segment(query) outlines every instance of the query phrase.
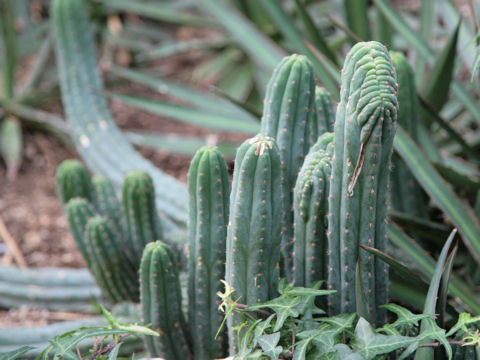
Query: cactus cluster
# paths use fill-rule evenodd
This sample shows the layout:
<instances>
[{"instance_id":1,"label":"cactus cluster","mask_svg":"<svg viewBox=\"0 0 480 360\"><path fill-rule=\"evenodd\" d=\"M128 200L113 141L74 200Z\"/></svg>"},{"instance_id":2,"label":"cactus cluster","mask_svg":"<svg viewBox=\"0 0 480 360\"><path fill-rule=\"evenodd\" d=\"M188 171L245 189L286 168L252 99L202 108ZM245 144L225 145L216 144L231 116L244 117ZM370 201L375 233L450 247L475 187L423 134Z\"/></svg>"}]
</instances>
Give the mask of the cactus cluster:
<instances>
[{"instance_id":1,"label":"cactus cluster","mask_svg":"<svg viewBox=\"0 0 480 360\"><path fill-rule=\"evenodd\" d=\"M65 163L58 171L58 194L65 204L72 232L89 267L109 298L116 301L123 298L137 299L136 271L140 267L140 294L144 321L160 333L159 337L147 337L146 342L151 355L174 359L204 360L225 357L229 344L231 354L236 351L234 331L240 320L238 315L227 318L228 332L216 332L224 320L218 308L217 292L222 291L220 280L225 279L234 290L233 298L248 306L277 297L277 285L282 275L300 286L309 286L319 280L327 280L327 286L338 291L329 297L326 306L330 315L356 311L358 291L364 291L372 322L381 322L385 314L376 309L387 301L388 271L384 264L358 248L362 244L386 250L385 228L391 153L398 109L396 72L386 48L377 42L357 43L348 54L342 74L341 100L335 115L332 98L324 89L316 86L312 65L306 57L297 55L286 57L275 70L267 89L260 133L244 142L237 150L231 191L226 163L218 149L211 146L201 148L191 162L188 178L189 201L188 318L182 308L178 258L162 238L161 223L154 205L154 192L151 179L143 172L132 172L124 182L122 204L116 197L113 185L103 178L90 179L87 172L77 163ZM356 285L356 274L361 283Z\"/></svg>"},{"instance_id":2,"label":"cactus cluster","mask_svg":"<svg viewBox=\"0 0 480 360\"><path fill-rule=\"evenodd\" d=\"M78 248L82 254L87 265L104 295L113 303L127 300L138 301L139 297L139 282L137 273L143 249L147 243L160 239L162 235L155 208L153 205L154 191L151 179L147 173L136 171L131 173L126 177L123 188L123 207L116 195L114 185L106 178L102 176L90 177L88 170L78 160L65 160L57 170L56 182L57 194L63 205L66 213L70 229Z\"/></svg>"}]
</instances>

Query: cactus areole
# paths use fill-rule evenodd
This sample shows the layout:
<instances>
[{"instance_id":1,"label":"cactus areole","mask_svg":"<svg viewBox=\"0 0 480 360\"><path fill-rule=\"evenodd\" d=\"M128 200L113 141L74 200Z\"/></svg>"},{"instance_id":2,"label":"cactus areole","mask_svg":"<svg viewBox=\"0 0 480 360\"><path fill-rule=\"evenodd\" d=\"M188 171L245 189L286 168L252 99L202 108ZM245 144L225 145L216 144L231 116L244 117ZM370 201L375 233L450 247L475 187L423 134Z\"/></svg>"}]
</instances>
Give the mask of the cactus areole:
<instances>
[{"instance_id":1,"label":"cactus areole","mask_svg":"<svg viewBox=\"0 0 480 360\"><path fill-rule=\"evenodd\" d=\"M385 224L387 213L387 196L391 156L398 109L396 73L386 48L376 41L357 43L347 55L342 74L341 100L337 110L334 133L334 152L330 190L328 226L328 286L338 292L328 297L330 315L356 311L355 268L358 258L363 288L372 320L379 321L385 316L379 306L386 303L388 298L388 269L384 263L370 254L360 250L358 245L362 244L377 248L382 251L386 251L386 235Z\"/></svg>"}]
</instances>

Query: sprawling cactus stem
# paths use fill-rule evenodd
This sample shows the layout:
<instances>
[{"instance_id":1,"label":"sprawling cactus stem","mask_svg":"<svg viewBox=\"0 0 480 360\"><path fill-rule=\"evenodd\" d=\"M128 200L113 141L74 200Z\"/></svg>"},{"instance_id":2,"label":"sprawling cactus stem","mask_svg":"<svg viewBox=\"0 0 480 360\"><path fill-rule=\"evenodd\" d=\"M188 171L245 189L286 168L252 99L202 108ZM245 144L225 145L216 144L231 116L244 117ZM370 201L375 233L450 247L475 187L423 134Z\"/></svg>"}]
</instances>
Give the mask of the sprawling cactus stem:
<instances>
[{"instance_id":1,"label":"sprawling cactus stem","mask_svg":"<svg viewBox=\"0 0 480 360\"><path fill-rule=\"evenodd\" d=\"M84 236L87 223L90 218L96 215L95 211L91 204L84 198L72 198L68 203L66 207L66 212L70 230L75 241L77 247L81 253L88 267L90 268L92 262L90 254L88 251Z\"/></svg>"},{"instance_id":2,"label":"sprawling cactus stem","mask_svg":"<svg viewBox=\"0 0 480 360\"><path fill-rule=\"evenodd\" d=\"M418 136L419 106L415 83L415 79L413 71L402 53L392 51L390 54L392 62L396 70L398 83L398 99L399 105L398 118L398 122L410 135L417 142ZM392 207L396 210L415 216L425 216L425 208L420 187L406 165L400 157L395 152L392 156L391 193Z\"/></svg>"},{"instance_id":3,"label":"sprawling cactus stem","mask_svg":"<svg viewBox=\"0 0 480 360\"><path fill-rule=\"evenodd\" d=\"M282 167L285 175L284 183L283 218L284 227L282 233L282 252L284 257L285 273L288 278L292 277L291 271L293 266L293 213L292 209L293 199L293 190L299 170L310 147L316 140L318 136L318 129L314 118L315 98L315 77L312 65L305 56L294 54L283 59L275 70L267 86L260 132L275 139L281 152Z\"/></svg>"},{"instance_id":4,"label":"sprawling cactus stem","mask_svg":"<svg viewBox=\"0 0 480 360\"><path fill-rule=\"evenodd\" d=\"M329 248L328 286L339 291L328 299L330 315L356 311L355 284L355 268L358 257L360 261L360 269L369 309L375 321L381 320L385 314L377 307L387 302L388 278L388 270L382 261L363 251L359 252L359 244L369 245L385 252L386 244L386 236L385 225L387 213L387 196L390 162L398 108L397 99L397 86L395 70L385 47L379 43L374 41L357 43L347 56L342 73L341 101L338 107L335 125L334 152L330 190L328 226L329 234L328 238Z\"/></svg>"},{"instance_id":5,"label":"sprawling cactus stem","mask_svg":"<svg viewBox=\"0 0 480 360\"><path fill-rule=\"evenodd\" d=\"M98 285L107 296L112 303L124 301L138 301L139 297L138 282L138 278L135 273L124 271L127 260L122 248L116 241L116 237L108 220L100 216L94 216L88 220L85 232L85 241L91 262L90 269Z\"/></svg>"},{"instance_id":6,"label":"sprawling cactus stem","mask_svg":"<svg viewBox=\"0 0 480 360\"><path fill-rule=\"evenodd\" d=\"M333 132L334 130L335 116L333 100L331 94L324 88L316 85L315 92L315 110L317 131L316 132L318 136L319 136L327 132ZM316 139L313 141L316 142Z\"/></svg>"},{"instance_id":7,"label":"sprawling cactus stem","mask_svg":"<svg viewBox=\"0 0 480 360\"><path fill-rule=\"evenodd\" d=\"M187 332L186 325L181 308L181 293L177 267L174 254L167 245L158 240L150 243L145 247L140 267L140 289L143 318L144 324L151 324L151 328L159 333L160 337L146 336L146 344L151 357L160 357L171 360L182 360L191 358L189 347L187 341Z\"/></svg>"},{"instance_id":8,"label":"sprawling cactus stem","mask_svg":"<svg viewBox=\"0 0 480 360\"><path fill-rule=\"evenodd\" d=\"M78 197L87 199L89 202L94 203L94 190L88 169L79 161L74 159L69 159L62 162L57 169L56 174L56 189L57 195L64 207L72 198Z\"/></svg>"},{"instance_id":9,"label":"sprawling cactus stem","mask_svg":"<svg viewBox=\"0 0 480 360\"><path fill-rule=\"evenodd\" d=\"M224 331L215 339L216 334L224 318L219 311L217 301L217 292L223 290L220 280L225 279L225 252L229 205L229 179L227 166L220 151L215 147L207 146L198 150L190 165L188 180L190 205L189 222L189 235L190 239L189 258L189 326L191 334L195 334L193 341L194 359L203 360L225 357L228 345L227 336Z\"/></svg>"},{"instance_id":10,"label":"sprawling cactus stem","mask_svg":"<svg viewBox=\"0 0 480 360\"><path fill-rule=\"evenodd\" d=\"M230 220L227 233L226 281L235 289L235 298L244 304L252 304L273 298L277 292L276 287L279 277L278 264L280 253L281 231L282 187L281 180L282 174L279 150L273 138L260 134L255 137L244 142L237 151L230 203ZM231 352L234 347L233 342L232 327L238 319L228 319Z\"/></svg>"},{"instance_id":11,"label":"sprawling cactus stem","mask_svg":"<svg viewBox=\"0 0 480 360\"><path fill-rule=\"evenodd\" d=\"M327 221L329 185L331 172L331 159L333 152L333 133L324 133L310 150L300 171L294 191L294 277L296 285L308 287L316 281L326 279Z\"/></svg>"},{"instance_id":12,"label":"sprawling cactus stem","mask_svg":"<svg viewBox=\"0 0 480 360\"><path fill-rule=\"evenodd\" d=\"M151 178L146 172L140 171L133 171L127 175L123 185L123 207L126 220L130 254L133 254L132 263L138 268L145 244L162 239L159 223L155 207L155 195L153 183Z\"/></svg>"}]
</instances>

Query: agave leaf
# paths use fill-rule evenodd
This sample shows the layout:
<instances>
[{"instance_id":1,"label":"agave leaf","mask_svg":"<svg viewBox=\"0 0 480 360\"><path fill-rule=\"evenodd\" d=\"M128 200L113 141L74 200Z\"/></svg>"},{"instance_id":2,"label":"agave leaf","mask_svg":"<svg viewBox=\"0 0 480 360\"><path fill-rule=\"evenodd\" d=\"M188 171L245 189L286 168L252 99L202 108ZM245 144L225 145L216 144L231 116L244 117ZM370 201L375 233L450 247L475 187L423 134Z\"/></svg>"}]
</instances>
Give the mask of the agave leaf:
<instances>
[{"instance_id":1,"label":"agave leaf","mask_svg":"<svg viewBox=\"0 0 480 360\"><path fill-rule=\"evenodd\" d=\"M21 127L19 121L13 117L7 117L1 122L0 133L0 150L7 166L7 179L14 180L18 172L21 162L23 154L23 139Z\"/></svg>"},{"instance_id":2,"label":"agave leaf","mask_svg":"<svg viewBox=\"0 0 480 360\"><path fill-rule=\"evenodd\" d=\"M348 27L359 37L365 41L369 41L371 36L370 33L368 13L368 0L344 0L344 6Z\"/></svg>"},{"instance_id":3,"label":"agave leaf","mask_svg":"<svg viewBox=\"0 0 480 360\"><path fill-rule=\"evenodd\" d=\"M476 193L476 191L480 190L480 177L476 174L474 175L459 171L459 168L454 168L448 165L434 163L435 168L438 172L445 180L451 184L457 189L465 191L465 190L471 193Z\"/></svg>"},{"instance_id":4,"label":"agave leaf","mask_svg":"<svg viewBox=\"0 0 480 360\"><path fill-rule=\"evenodd\" d=\"M199 2L208 12L214 16L217 20L232 36L239 44L250 56L255 62L265 70L271 72L286 54L283 50L279 48L276 44L262 33L247 19L231 5L223 0L201 0Z\"/></svg>"},{"instance_id":5,"label":"agave leaf","mask_svg":"<svg viewBox=\"0 0 480 360\"><path fill-rule=\"evenodd\" d=\"M444 273L444 266L447 259L449 249L457 231L454 229L448 238L443 247L432 277L425 302L423 314L434 316L435 312L438 294L443 273ZM419 348L415 355L415 360L428 360L433 358L434 349L430 348ZM435 322L424 319L421 322L419 337L423 336L435 329ZM445 347L450 359L452 350L445 336L445 330L443 330L443 338L440 334L438 339ZM426 343L431 341L430 338L422 340L422 343Z\"/></svg>"},{"instance_id":6,"label":"agave leaf","mask_svg":"<svg viewBox=\"0 0 480 360\"><path fill-rule=\"evenodd\" d=\"M13 0L5 0L0 3L0 42L5 46L2 50L2 71L3 93L4 98L9 99L14 96L15 71L17 54L17 42L16 37L14 4Z\"/></svg>"},{"instance_id":7,"label":"agave leaf","mask_svg":"<svg viewBox=\"0 0 480 360\"><path fill-rule=\"evenodd\" d=\"M391 242L401 249L412 261L415 265L417 270L421 272L427 279L431 279L435 269L435 262L431 256L422 249L414 240L409 237L396 225L390 222L387 226L388 235ZM454 274L453 273L449 286L449 290L452 295L459 298L461 302L467 306L473 313L480 313L480 303L478 298L472 290L470 286L466 284L463 280Z\"/></svg>"},{"instance_id":8,"label":"agave leaf","mask_svg":"<svg viewBox=\"0 0 480 360\"><path fill-rule=\"evenodd\" d=\"M435 4L436 0L421 0L420 21L420 35L424 41L428 41L433 31L436 24L436 13ZM425 75L426 69L426 64L425 59L421 56L416 56L415 73L415 77L416 83L420 88L424 82Z\"/></svg>"},{"instance_id":9,"label":"agave leaf","mask_svg":"<svg viewBox=\"0 0 480 360\"><path fill-rule=\"evenodd\" d=\"M31 350L35 348L31 346L23 346L15 350L0 354L0 357L5 360L14 360L18 359L23 355L30 351Z\"/></svg>"},{"instance_id":10,"label":"agave leaf","mask_svg":"<svg viewBox=\"0 0 480 360\"><path fill-rule=\"evenodd\" d=\"M436 111L440 111L443 106L447 101L451 82L452 82L455 62L457 51L457 43L459 30L461 22L459 21L453 33L445 46L436 59L428 78L424 89L422 93L425 101L433 107Z\"/></svg>"},{"instance_id":11,"label":"agave leaf","mask_svg":"<svg viewBox=\"0 0 480 360\"><path fill-rule=\"evenodd\" d=\"M447 304L448 288L449 283L451 276L453 268L453 262L457 252L458 248L458 242L454 247L447 259L445 265L443 272L439 290L437 302L438 324L443 328L445 328L445 322L446 316L445 316Z\"/></svg>"},{"instance_id":12,"label":"agave leaf","mask_svg":"<svg viewBox=\"0 0 480 360\"><path fill-rule=\"evenodd\" d=\"M394 140L394 148L410 169L412 173L423 188L432 199L444 212L458 228L461 234L465 244L470 250L475 259L480 263L480 225L471 208L457 197L455 193L451 190L415 143L399 125Z\"/></svg>"},{"instance_id":13,"label":"agave leaf","mask_svg":"<svg viewBox=\"0 0 480 360\"><path fill-rule=\"evenodd\" d=\"M356 303L357 315L361 318L367 319L371 324L372 320L372 316L368 308L368 304L366 299L366 295L361 277L360 266L359 260L357 260L355 277L355 281Z\"/></svg>"},{"instance_id":14,"label":"agave leaf","mask_svg":"<svg viewBox=\"0 0 480 360\"><path fill-rule=\"evenodd\" d=\"M325 88L327 88L334 98L338 99L339 92L337 83L332 79L322 63L320 63L308 47L305 45L303 36L292 21L290 17L286 14L281 5L277 0L259 0L260 3L267 13L268 13L280 32L284 35L297 50L307 55L312 62L314 68L317 76Z\"/></svg>"},{"instance_id":15,"label":"agave leaf","mask_svg":"<svg viewBox=\"0 0 480 360\"><path fill-rule=\"evenodd\" d=\"M390 23L397 31L417 52L417 56L421 56L426 60L428 64L432 65L436 59L433 50L428 45L404 20L385 0L373 0L376 6L379 8ZM480 123L480 110L477 106L476 103L461 85L460 83L454 80L451 85L453 91L456 96L464 105L473 116L476 121Z\"/></svg>"}]
</instances>

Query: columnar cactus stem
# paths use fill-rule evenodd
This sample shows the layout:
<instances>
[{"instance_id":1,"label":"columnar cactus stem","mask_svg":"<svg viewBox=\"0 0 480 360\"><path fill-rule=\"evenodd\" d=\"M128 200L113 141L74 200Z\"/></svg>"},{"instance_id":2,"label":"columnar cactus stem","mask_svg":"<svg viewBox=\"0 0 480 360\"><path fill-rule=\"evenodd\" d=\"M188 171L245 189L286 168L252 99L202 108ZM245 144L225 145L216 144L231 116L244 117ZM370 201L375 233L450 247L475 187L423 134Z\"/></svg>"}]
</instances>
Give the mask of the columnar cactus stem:
<instances>
[{"instance_id":1,"label":"columnar cactus stem","mask_svg":"<svg viewBox=\"0 0 480 360\"><path fill-rule=\"evenodd\" d=\"M316 140L318 136L318 130L315 120L315 75L311 62L304 56L294 54L283 59L275 70L267 86L260 132L275 139L281 152L282 167L285 174L284 186L283 215L284 228L282 232L282 251L285 267L284 271L288 278L292 278L293 259L292 255L293 249L293 190L299 170L310 147Z\"/></svg>"},{"instance_id":2,"label":"columnar cactus stem","mask_svg":"<svg viewBox=\"0 0 480 360\"><path fill-rule=\"evenodd\" d=\"M94 190L88 169L79 161L74 159L69 159L62 162L57 169L56 174L56 189L57 195L64 207L72 198L80 197L87 199L89 202L94 203Z\"/></svg>"},{"instance_id":3,"label":"columnar cactus stem","mask_svg":"<svg viewBox=\"0 0 480 360\"><path fill-rule=\"evenodd\" d=\"M318 280L326 280L327 222L329 185L331 172L331 160L333 153L333 133L324 133L310 150L300 171L294 191L294 277L296 286L308 287Z\"/></svg>"},{"instance_id":4,"label":"columnar cactus stem","mask_svg":"<svg viewBox=\"0 0 480 360\"><path fill-rule=\"evenodd\" d=\"M193 347L194 359L203 360L225 357L228 345L227 336L224 331L215 339L218 330L223 320L223 316L219 311L217 301L217 292L223 290L220 280L225 279L225 252L229 205L229 179L227 166L220 151L215 147L207 146L198 150L190 165L188 180L190 205L189 226L190 245L189 251L189 326L191 334L195 334L193 338Z\"/></svg>"},{"instance_id":5,"label":"columnar cactus stem","mask_svg":"<svg viewBox=\"0 0 480 360\"><path fill-rule=\"evenodd\" d=\"M116 241L116 237L108 220L99 216L94 216L88 220L85 232L85 241L91 262L90 268L96 281L108 297L113 303L124 301L138 301L139 297L138 278L135 273L129 271L125 271L125 265L127 260L122 248Z\"/></svg>"},{"instance_id":6,"label":"columnar cactus stem","mask_svg":"<svg viewBox=\"0 0 480 360\"><path fill-rule=\"evenodd\" d=\"M96 215L95 211L91 204L84 198L73 198L68 203L66 207L66 211L69 227L77 247L81 253L86 263L87 267L90 267L92 261L85 242L85 230L88 220L92 217Z\"/></svg>"},{"instance_id":7,"label":"columnar cactus stem","mask_svg":"<svg viewBox=\"0 0 480 360\"><path fill-rule=\"evenodd\" d=\"M118 200L114 184L106 177L101 175L97 175L92 178L96 202L96 207L99 213L104 217L109 220L114 227L116 232L118 232L120 236L125 237L124 230L125 225L123 215L121 202Z\"/></svg>"},{"instance_id":8,"label":"columnar cactus stem","mask_svg":"<svg viewBox=\"0 0 480 360\"><path fill-rule=\"evenodd\" d=\"M133 255L132 262L136 268L138 268L143 250L148 243L162 239L162 235L160 229L155 206L155 195L153 183L151 177L146 173L142 171L133 171L127 175L123 185L123 207L126 220L130 251Z\"/></svg>"},{"instance_id":9,"label":"columnar cactus stem","mask_svg":"<svg viewBox=\"0 0 480 360\"><path fill-rule=\"evenodd\" d=\"M317 135L319 136L327 132L333 132L334 130L335 116L333 100L330 93L324 88L316 85L315 90L315 111L316 117ZM318 141L315 138L314 142Z\"/></svg>"},{"instance_id":10,"label":"columnar cactus stem","mask_svg":"<svg viewBox=\"0 0 480 360\"><path fill-rule=\"evenodd\" d=\"M160 357L171 360L183 360L191 358L190 350L187 341L187 332L186 325L181 308L181 293L177 267L174 254L167 245L158 240L150 243L145 247L140 267L140 287L142 311L144 324L151 324L152 329L159 333L160 337L146 336L145 340L149 352L152 357Z\"/></svg>"},{"instance_id":11,"label":"columnar cactus stem","mask_svg":"<svg viewBox=\"0 0 480 360\"><path fill-rule=\"evenodd\" d=\"M282 175L280 153L274 139L264 135L260 134L255 137L244 142L237 151L230 202L230 219L227 234L226 280L235 290L235 299L239 298L240 302L248 305L272 299L277 293L276 286L279 279L279 272L278 265L280 253L281 231L282 187L281 179ZM229 318L228 322L231 352L234 348L232 327L237 320Z\"/></svg>"},{"instance_id":12,"label":"columnar cactus stem","mask_svg":"<svg viewBox=\"0 0 480 360\"><path fill-rule=\"evenodd\" d=\"M397 99L397 86L395 70L385 47L379 42L356 43L347 56L342 73L341 101L338 107L335 125L334 152L330 189L328 231L329 253L328 286L338 291L329 297L328 302L330 315L356 311L355 284L355 268L358 257L360 261L360 269L369 309L375 322L380 320L386 315L378 306L387 302L388 278L388 270L385 264L366 252L359 252L358 245L363 244L385 251L386 245L386 236L385 225L387 213L387 196L390 162L398 108Z\"/></svg>"},{"instance_id":13,"label":"columnar cactus stem","mask_svg":"<svg viewBox=\"0 0 480 360\"><path fill-rule=\"evenodd\" d=\"M410 135L417 142L418 136L419 106L415 83L415 79L413 71L403 54L398 52L390 52L392 62L396 70L398 83L398 99L399 105L398 118L398 122ZM392 157L391 194L392 207L396 210L415 216L425 217L425 210L421 189L415 179L406 165L398 155L394 153Z\"/></svg>"}]
</instances>

